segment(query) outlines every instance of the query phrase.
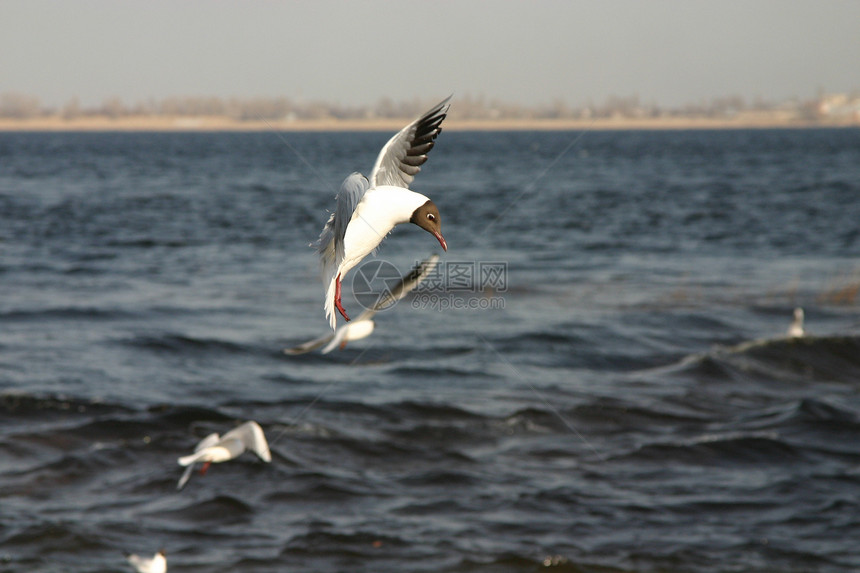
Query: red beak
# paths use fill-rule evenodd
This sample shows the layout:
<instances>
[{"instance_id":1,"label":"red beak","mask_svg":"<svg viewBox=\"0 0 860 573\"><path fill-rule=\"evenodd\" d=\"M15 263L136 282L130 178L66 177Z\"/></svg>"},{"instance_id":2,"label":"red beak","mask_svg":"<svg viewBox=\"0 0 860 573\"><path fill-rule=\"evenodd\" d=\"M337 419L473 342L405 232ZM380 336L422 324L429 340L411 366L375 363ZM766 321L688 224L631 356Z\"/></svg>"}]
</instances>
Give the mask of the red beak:
<instances>
[{"instance_id":1,"label":"red beak","mask_svg":"<svg viewBox=\"0 0 860 573\"><path fill-rule=\"evenodd\" d=\"M433 232L434 236L436 237L443 249L447 252L448 249L447 244L444 238L440 233L436 232Z\"/></svg>"}]
</instances>

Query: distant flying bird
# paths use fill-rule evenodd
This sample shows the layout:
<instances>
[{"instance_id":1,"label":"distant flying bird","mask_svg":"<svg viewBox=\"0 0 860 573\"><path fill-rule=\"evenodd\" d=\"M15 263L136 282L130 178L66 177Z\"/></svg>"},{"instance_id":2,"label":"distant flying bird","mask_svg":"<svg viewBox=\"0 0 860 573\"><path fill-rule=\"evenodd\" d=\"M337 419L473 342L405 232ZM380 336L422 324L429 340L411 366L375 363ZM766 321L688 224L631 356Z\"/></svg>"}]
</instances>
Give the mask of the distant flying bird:
<instances>
[{"instance_id":1,"label":"distant flying bird","mask_svg":"<svg viewBox=\"0 0 860 573\"><path fill-rule=\"evenodd\" d=\"M183 466L187 466L177 485L177 490L181 490L187 482L193 470L194 464L203 463L200 473L205 474L211 464L224 462L237 457L247 450L251 450L266 463L271 462L271 455L268 444L262 429L255 421L249 421L228 432L222 437L215 433L210 434L198 443L193 454L179 458L178 463Z\"/></svg>"},{"instance_id":2,"label":"distant flying bird","mask_svg":"<svg viewBox=\"0 0 860 573\"><path fill-rule=\"evenodd\" d=\"M165 550L162 549L151 558L147 558L134 554L126 554L127 560L135 569L139 573L166 573L167 569L166 556Z\"/></svg>"},{"instance_id":3,"label":"distant flying bird","mask_svg":"<svg viewBox=\"0 0 860 573\"><path fill-rule=\"evenodd\" d=\"M388 307L405 296L414 289L430 274L435 270L440 256L434 253L432 256L417 265L392 288L388 291L382 293L377 301L371 308L366 310L354 320L337 328L336 332L327 334L292 348L285 349L284 353L291 355L303 354L325 346L320 353L326 354L339 345L342 350L348 342L365 338L373 332L375 326L373 318L379 311Z\"/></svg>"},{"instance_id":4,"label":"distant flying bird","mask_svg":"<svg viewBox=\"0 0 860 573\"><path fill-rule=\"evenodd\" d=\"M326 316L333 330L337 325L336 308L346 321L350 320L341 303L341 284L343 277L365 257L376 249L384 238L396 225L411 222L435 236L443 249L447 251L447 244L441 233L441 223L438 208L428 197L407 189L427 158L427 154L434 146L449 107L450 96L392 137L382 149L368 179L359 173L353 173L344 180L337 195L335 211L331 214L315 246L320 257L323 284L326 291L325 306Z\"/></svg>"},{"instance_id":5,"label":"distant flying bird","mask_svg":"<svg viewBox=\"0 0 860 573\"><path fill-rule=\"evenodd\" d=\"M794 319L787 331L787 336L790 338L796 338L805 336L804 323L804 313L803 309L798 307L794 309Z\"/></svg>"}]
</instances>

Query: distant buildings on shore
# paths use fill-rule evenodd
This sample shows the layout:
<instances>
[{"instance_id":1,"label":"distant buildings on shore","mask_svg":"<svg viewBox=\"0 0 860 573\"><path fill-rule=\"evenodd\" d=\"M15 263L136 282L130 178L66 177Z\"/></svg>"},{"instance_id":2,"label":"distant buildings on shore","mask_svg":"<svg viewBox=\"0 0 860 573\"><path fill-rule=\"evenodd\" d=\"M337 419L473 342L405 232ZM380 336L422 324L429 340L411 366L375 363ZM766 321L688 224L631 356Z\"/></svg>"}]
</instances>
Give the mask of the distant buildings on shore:
<instances>
[{"instance_id":1,"label":"distant buildings on shore","mask_svg":"<svg viewBox=\"0 0 860 573\"><path fill-rule=\"evenodd\" d=\"M845 120L853 122L860 123L860 95L839 93L822 96L815 102L814 116L822 118L840 120Z\"/></svg>"},{"instance_id":2,"label":"distant buildings on shore","mask_svg":"<svg viewBox=\"0 0 860 573\"><path fill-rule=\"evenodd\" d=\"M644 120L706 119L745 122L771 122L834 125L860 125L860 92L823 94L809 100L796 99L779 102L769 102L759 99L749 102L739 96L716 98L709 101L668 108L652 103L642 103L637 96L607 98L604 103L572 106L561 100L542 105L526 106L467 94L458 98L450 113L451 120L473 122L523 121ZM89 118L105 118L112 119L165 117L178 118L215 117L237 122L272 121L287 123L302 121L354 121L407 118L416 116L427 107L428 101L416 99L398 102L384 97L373 105L352 106L316 101L299 101L284 97L262 98L174 97L130 103L113 96L94 106L82 106L76 97L59 107L44 106L36 96L8 92L0 94L0 120L27 120L39 118L55 118L61 121L71 121Z\"/></svg>"}]
</instances>

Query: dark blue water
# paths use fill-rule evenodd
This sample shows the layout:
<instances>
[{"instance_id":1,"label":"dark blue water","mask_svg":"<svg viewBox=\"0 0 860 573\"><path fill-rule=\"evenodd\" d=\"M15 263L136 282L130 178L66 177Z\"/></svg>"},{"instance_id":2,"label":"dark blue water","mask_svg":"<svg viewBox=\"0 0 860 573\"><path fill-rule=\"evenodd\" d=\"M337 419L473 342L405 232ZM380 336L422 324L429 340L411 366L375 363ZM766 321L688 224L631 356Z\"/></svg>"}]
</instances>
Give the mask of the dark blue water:
<instances>
[{"instance_id":1,"label":"dark blue water","mask_svg":"<svg viewBox=\"0 0 860 573\"><path fill-rule=\"evenodd\" d=\"M171 571L527 572L714 571L858 571L860 560L860 130L583 133L464 133L445 130L413 188L435 199L450 249L442 258L444 274L472 267L472 283L421 294L379 314L374 335L329 355L285 356L281 350L327 331L313 249L340 181L353 170L367 171L390 133L340 134L0 134L0 570L97 572L129 570L121 551L152 553L164 546ZM225 431L248 418L260 422L270 441L274 461L264 465L251 454L214 467L177 493L178 458L207 433ZM406 225L388 237L377 256L404 271L439 248L432 236ZM796 306L805 308L810 337L790 341L783 336ZM348 278L344 305L358 314ZM504 272L481 278L481 264Z\"/></svg>"}]
</instances>

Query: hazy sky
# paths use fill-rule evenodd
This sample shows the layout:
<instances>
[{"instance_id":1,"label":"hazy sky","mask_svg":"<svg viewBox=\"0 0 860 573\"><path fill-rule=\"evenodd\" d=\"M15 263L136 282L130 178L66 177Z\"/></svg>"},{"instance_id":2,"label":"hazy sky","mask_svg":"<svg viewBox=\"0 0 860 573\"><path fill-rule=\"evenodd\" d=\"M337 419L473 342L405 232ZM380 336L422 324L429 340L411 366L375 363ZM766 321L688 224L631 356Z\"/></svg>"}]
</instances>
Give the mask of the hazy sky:
<instances>
[{"instance_id":1,"label":"hazy sky","mask_svg":"<svg viewBox=\"0 0 860 573\"><path fill-rule=\"evenodd\" d=\"M438 99L453 92L528 104L564 99L568 104L602 103L608 95L639 95L642 101L671 105L727 95L776 99L813 96L818 90L847 91L860 88L860 1L725 0L485 1L263 1L102 0L82 1L0 0L0 93L15 91L39 96L46 104L59 105L78 95L84 105L97 104L109 96L119 96L128 103L173 95L284 96L352 104L374 103L381 97Z\"/></svg>"}]
</instances>

